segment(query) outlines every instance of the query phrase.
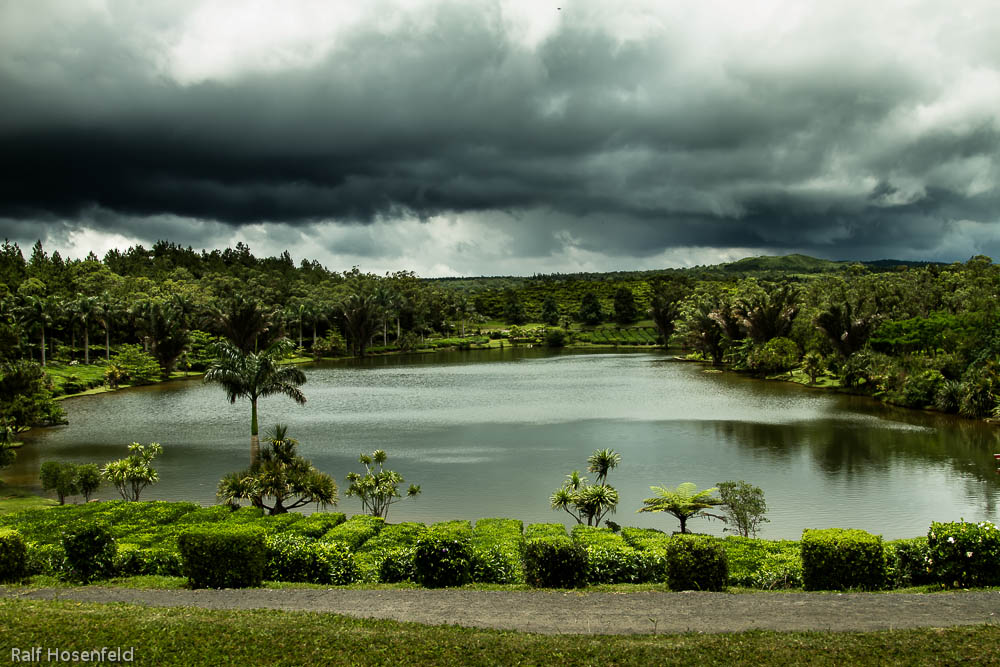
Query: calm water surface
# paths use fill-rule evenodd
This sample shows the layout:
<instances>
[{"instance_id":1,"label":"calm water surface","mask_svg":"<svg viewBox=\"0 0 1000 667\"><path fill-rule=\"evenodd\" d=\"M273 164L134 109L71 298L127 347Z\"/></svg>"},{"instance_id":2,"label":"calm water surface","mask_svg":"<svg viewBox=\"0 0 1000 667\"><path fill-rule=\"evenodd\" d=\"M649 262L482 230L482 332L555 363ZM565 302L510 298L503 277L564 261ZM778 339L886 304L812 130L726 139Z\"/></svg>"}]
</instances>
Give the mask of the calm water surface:
<instances>
[{"instance_id":1,"label":"calm water surface","mask_svg":"<svg viewBox=\"0 0 1000 667\"><path fill-rule=\"evenodd\" d=\"M805 527L857 527L892 538L925 534L931 520L998 520L996 505L1000 488L991 453L1000 449L996 427L921 412L889 408L864 398L833 395L787 383L758 381L736 375L706 372L701 365L673 362L664 354L555 353L545 350L511 349L387 357L306 368L305 407L280 397L262 400L260 414L261 430L278 421L289 424L289 434L300 440L300 452L343 485L346 473L361 470L357 455L379 448L388 451L390 467L423 488L422 496L393 505L389 520L431 521L492 516L573 523L567 514L550 510L547 499L572 469L586 470L586 458L596 448L611 447L622 454L622 463L609 477L621 496L616 522L675 530L678 522L665 514L635 514L652 485L674 485L689 480L704 488L728 479L745 479L764 489L770 510L763 537L798 538ZM249 403L228 404L220 387L191 380L63 402L70 425L31 432L16 464L2 475L11 483L36 487L40 461L52 459L102 463L126 455L126 443L159 441L166 449L157 466L162 481L144 493L144 499L190 500L213 504L217 482L225 473L246 467L249 456ZM698 519L689 524L694 530L722 534L722 523ZM338 508L350 514L361 510L357 499L343 497ZM100 497L114 498L114 489L105 488Z\"/></svg>"}]
</instances>

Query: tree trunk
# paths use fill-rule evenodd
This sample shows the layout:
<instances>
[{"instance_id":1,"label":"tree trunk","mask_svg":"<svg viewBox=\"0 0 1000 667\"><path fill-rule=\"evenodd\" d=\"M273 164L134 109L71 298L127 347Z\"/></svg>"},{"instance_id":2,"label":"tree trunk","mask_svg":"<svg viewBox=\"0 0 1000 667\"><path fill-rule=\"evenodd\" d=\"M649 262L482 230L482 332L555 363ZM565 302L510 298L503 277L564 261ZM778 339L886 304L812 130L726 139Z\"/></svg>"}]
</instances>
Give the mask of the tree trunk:
<instances>
[{"instance_id":1,"label":"tree trunk","mask_svg":"<svg viewBox=\"0 0 1000 667\"><path fill-rule=\"evenodd\" d=\"M46 365L46 346L45 331L44 324L42 324L41 331L41 354L42 366L45 367Z\"/></svg>"},{"instance_id":2,"label":"tree trunk","mask_svg":"<svg viewBox=\"0 0 1000 667\"><path fill-rule=\"evenodd\" d=\"M106 361L110 361L110 337L109 328L106 328Z\"/></svg>"},{"instance_id":3,"label":"tree trunk","mask_svg":"<svg viewBox=\"0 0 1000 667\"><path fill-rule=\"evenodd\" d=\"M315 348L317 341L317 328L316 323L314 320L312 327L313 348Z\"/></svg>"},{"instance_id":4,"label":"tree trunk","mask_svg":"<svg viewBox=\"0 0 1000 667\"><path fill-rule=\"evenodd\" d=\"M302 347L303 333L303 325L301 315L299 318L299 330L298 345L300 349Z\"/></svg>"},{"instance_id":5,"label":"tree trunk","mask_svg":"<svg viewBox=\"0 0 1000 667\"><path fill-rule=\"evenodd\" d=\"M89 366L89 328L85 326L84 331L85 358L85 364Z\"/></svg>"},{"instance_id":6,"label":"tree trunk","mask_svg":"<svg viewBox=\"0 0 1000 667\"><path fill-rule=\"evenodd\" d=\"M251 398L252 410L251 437L251 449L250 454L251 462L251 466L257 465L259 458L260 449L258 431L258 414L257 397Z\"/></svg>"},{"instance_id":7,"label":"tree trunk","mask_svg":"<svg viewBox=\"0 0 1000 667\"><path fill-rule=\"evenodd\" d=\"M401 335L400 321L400 317L398 315L396 318L396 341L398 345Z\"/></svg>"}]
</instances>

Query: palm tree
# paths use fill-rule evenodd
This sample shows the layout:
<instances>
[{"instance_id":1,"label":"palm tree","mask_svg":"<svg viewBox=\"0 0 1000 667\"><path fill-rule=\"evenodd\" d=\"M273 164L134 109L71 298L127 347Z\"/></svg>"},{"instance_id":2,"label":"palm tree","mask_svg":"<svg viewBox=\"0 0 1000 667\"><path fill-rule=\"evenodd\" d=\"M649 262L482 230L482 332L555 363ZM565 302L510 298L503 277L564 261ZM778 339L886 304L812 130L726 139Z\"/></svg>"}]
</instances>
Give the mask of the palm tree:
<instances>
[{"instance_id":1,"label":"palm tree","mask_svg":"<svg viewBox=\"0 0 1000 667\"><path fill-rule=\"evenodd\" d=\"M89 366L89 331L91 322L96 313L96 301L94 297L86 296L82 294L78 294L73 311L74 318L82 324L84 336L85 364Z\"/></svg>"},{"instance_id":2,"label":"palm tree","mask_svg":"<svg viewBox=\"0 0 1000 667\"><path fill-rule=\"evenodd\" d=\"M279 394L287 396L302 405L307 401L299 386L307 380L304 373L296 367L280 364L280 360L294 350L294 342L286 338L282 338L260 353L247 352L228 340L221 341L216 346L217 359L208 368L204 380L222 385L227 397L233 405L238 398L248 398L251 403L251 465L258 463L260 452L258 430L258 398Z\"/></svg>"},{"instance_id":3,"label":"palm tree","mask_svg":"<svg viewBox=\"0 0 1000 667\"><path fill-rule=\"evenodd\" d=\"M686 482L674 488L651 486L651 490L657 493L656 497L644 499L644 506L636 512L666 512L676 517L680 522L681 533L686 533L686 521L691 518L702 517L724 519L724 517L703 511L714 506L722 505L724 501L711 495L718 489L712 488L699 491L694 483Z\"/></svg>"},{"instance_id":4,"label":"palm tree","mask_svg":"<svg viewBox=\"0 0 1000 667\"><path fill-rule=\"evenodd\" d=\"M53 318L53 313L55 309L55 303L53 299L42 296L26 296L25 308L28 315L28 319L40 325L40 338L41 358L42 366L46 367L46 324L51 323Z\"/></svg>"},{"instance_id":5,"label":"palm tree","mask_svg":"<svg viewBox=\"0 0 1000 667\"><path fill-rule=\"evenodd\" d=\"M607 475L613 469L621 462L621 455L606 447L605 449L597 450L588 458L588 472L597 473L597 485L606 485Z\"/></svg>"},{"instance_id":6,"label":"palm tree","mask_svg":"<svg viewBox=\"0 0 1000 667\"><path fill-rule=\"evenodd\" d=\"M341 304L341 309L352 349L355 355L361 357L365 356L369 341L377 329L380 317L380 309L378 305L376 296L365 291L359 291L349 295Z\"/></svg>"},{"instance_id":7,"label":"palm tree","mask_svg":"<svg viewBox=\"0 0 1000 667\"><path fill-rule=\"evenodd\" d=\"M259 346L266 347L278 337L274 314L265 311L258 301L247 298L241 294L235 294L232 298L216 306L209 315L209 325L243 352L256 352Z\"/></svg>"},{"instance_id":8,"label":"palm tree","mask_svg":"<svg viewBox=\"0 0 1000 667\"><path fill-rule=\"evenodd\" d=\"M97 300L94 314L98 322L105 332L105 340L106 360L110 362L110 328L118 312L115 302L108 291L104 291Z\"/></svg>"}]
</instances>

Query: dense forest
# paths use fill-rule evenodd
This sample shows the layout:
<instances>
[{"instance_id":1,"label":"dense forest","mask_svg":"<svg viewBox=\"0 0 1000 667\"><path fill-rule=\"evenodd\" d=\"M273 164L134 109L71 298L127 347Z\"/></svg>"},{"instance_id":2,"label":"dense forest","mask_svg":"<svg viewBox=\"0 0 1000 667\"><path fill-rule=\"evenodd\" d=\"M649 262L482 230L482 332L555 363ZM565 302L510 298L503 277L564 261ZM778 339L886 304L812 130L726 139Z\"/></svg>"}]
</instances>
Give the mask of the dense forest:
<instances>
[{"instance_id":1,"label":"dense forest","mask_svg":"<svg viewBox=\"0 0 1000 667\"><path fill-rule=\"evenodd\" d=\"M0 245L0 415L6 439L29 424L58 422L61 412L48 398L54 393L71 393L98 384L119 385L153 381L177 371L203 371L213 359L213 342L253 331L245 346L252 351L284 335L296 343L298 356L343 356L447 346L467 347L508 339L554 344L676 345L690 358L764 376L791 373L909 407L931 407L980 419L997 413L1000 382L1000 329L997 325L1000 268L983 255L953 265L888 261L871 263L835 262L800 256L750 258L724 265L656 271L423 280L407 270L381 276L353 270L338 273L307 259L296 265L286 251L277 257L256 258L245 244L206 253L163 241L69 261L36 243L27 257L15 243Z\"/></svg>"}]
</instances>

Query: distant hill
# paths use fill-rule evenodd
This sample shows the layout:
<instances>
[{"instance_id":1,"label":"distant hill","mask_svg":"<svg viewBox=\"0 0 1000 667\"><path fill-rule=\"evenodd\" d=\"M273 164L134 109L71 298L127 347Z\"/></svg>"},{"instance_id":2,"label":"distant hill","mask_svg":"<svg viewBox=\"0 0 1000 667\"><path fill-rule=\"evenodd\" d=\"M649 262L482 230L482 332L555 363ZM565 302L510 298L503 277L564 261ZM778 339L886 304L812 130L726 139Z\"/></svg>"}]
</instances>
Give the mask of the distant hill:
<instances>
[{"instance_id":1,"label":"distant hill","mask_svg":"<svg viewBox=\"0 0 1000 667\"><path fill-rule=\"evenodd\" d=\"M822 273L839 271L853 263L846 261L835 261L820 259L800 254L791 254L782 256L765 256L749 257L717 266L724 271L734 273L744 273L760 271L775 271L799 273Z\"/></svg>"}]
</instances>

